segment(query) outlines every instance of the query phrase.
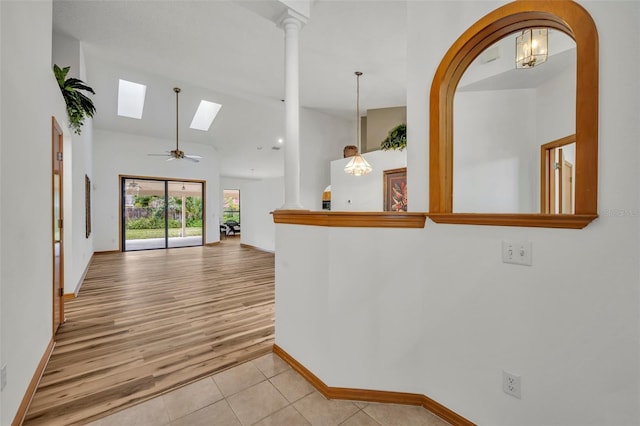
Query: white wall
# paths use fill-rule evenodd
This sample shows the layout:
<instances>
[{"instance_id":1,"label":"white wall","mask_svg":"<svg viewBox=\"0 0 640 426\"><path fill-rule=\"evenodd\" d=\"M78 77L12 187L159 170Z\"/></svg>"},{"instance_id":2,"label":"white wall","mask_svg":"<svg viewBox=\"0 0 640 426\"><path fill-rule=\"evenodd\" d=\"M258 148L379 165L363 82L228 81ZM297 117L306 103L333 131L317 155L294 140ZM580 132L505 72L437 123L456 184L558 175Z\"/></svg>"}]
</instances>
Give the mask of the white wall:
<instances>
[{"instance_id":1,"label":"white wall","mask_svg":"<svg viewBox=\"0 0 640 426\"><path fill-rule=\"evenodd\" d=\"M65 293L77 293L89 264L93 251L93 234L87 238L85 224L85 174L92 180L93 119L86 118L82 127L81 136L69 131L65 134L64 150L65 154L64 165L64 209L66 226L64 235L65 251L64 267L65 273ZM71 66L68 77L79 78L91 86L91 82L86 75L81 43L73 38L54 32L52 48L52 65L56 64L61 67Z\"/></svg>"},{"instance_id":2,"label":"white wall","mask_svg":"<svg viewBox=\"0 0 640 426\"><path fill-rule=\"evenodd\" d=\"M341 156L343 147L351 143L350 137L353 124L347 120L335 117L307 108L301 108L300 149L301 174L300 179L300 199L304 209L321 210L323 189L330 183L330 161ZM223 189L240 189L241 205L241 242L268 251L275 251L275 229L270 212L282 206L284 202L284 181L282 177L262 180L242 179L221 177L220 196L221 201Z\"/></svg>"},{"instance_id":3,"label":"white wall","mask_svg":"<svg viewBox=\"0 0 640 426\"><path fill-rule=\"evenodd\" d=\"M372 170L369 174L358 177L344 173L344 166L349 162L351 158L342 158L331 162L331 210L336 211L383 211L383 171L407 166L407 150L399 151L394 150L388 151L379 150L366 153L362 155L372 166ZM407 187L409 209L412 202L412 188Z\"/></svg>"},{"instance_id":4,"label":"white wall","mask_svg":"<svg viewBox=\"0 0 640 426\"><path fill-rule=\"evenodd\" d=\"M2 268L2 244L0 244L0 307L3 307L2 273L3 269ZM3 79L1 78L3 67L3 55L0 53L0 94L4 98L3 85ZM0 241L3 241L2 224L2 218L3 198L0 196ZM0 366L5 366L4 361L3 340L0 335ZM0 397L0 423L3 418L3 411L4 402ZM0 26L0 52L2 51L3 41L5 38ZM3 104L0 100L0 123L3 123ZM2 188L3 179L2 174L2 162L0 159L0 188ZM0 152L1 152L4 139L3 137L3 133L0 129ZM2 332L4 320L0 312L0 330ZM3 13L3 8L0 6L0 25L3 21L2 19Z\"/></svg>"},{"instance_id":5,"label":"white wall","mask_svg":"<svg viewBox=\"0 0 640 426\"><path fill-rule=\"evenodd\" d=\"M1 364L7 366L7 387L2 391L0 399L1 413L0 424L7 425L11 423L37 366L52 336L52 296L51 187L51 117L55 116L65 130L66 111L51 68L52 28L52 1L25 2L1 1L0 8L1 95L0 152L0 197L2 208L0 223L0 284Z\"/></svg>"},{"instance_id":6,"label":"white wall","mask_svg":"<svg viewBox=\"0 0 640 426\"><path fill-rule=\"evenodd\" d=\"M458 212L495 213L530 213L538 211L533 190L538 191L534 181L538 175L536 168L531 167L540 154L534 151L535 157L531 158L531 148L536 145L536 91L532 89L512 90L457 92L454 104L454 153L453 168L454 172L453 211Z\"/></svg>"},{"instance_id":7,"label":"white wall","mask_svg":"<svg viewBox=\"0 0 640 426\"><path fill-rule=\"evenodd\" d=\"M284 181L282 177L278 177L244 184L241 193L241 242L261 249L267 251L275 252L275 227L271 213L274 210L280 207L284 202Z\"/></svg>"},{"instance_id":8,"label":"white wall","mask_svg":"<svg viewBox=\"0 0 640 426\"><path fill-rule=\"evenodd\" d=\"M125 175L185 179L198 179L206 181L206 234L205 243L219 241L219 226L220 202L218 154L211 146L181 142L181 147L185 152L203 156L199 163L184 161L173 161L167 162L164 158L148 156L149 153L162 153L175 143L169 140L161 140L133 135L94 129L93 199L94 251L119 250L119 175Z\"/></svg>"},{"instance_id":9,"label":"white wall","mask_svg":"<svg viewBox=\"0 0 640 426\"><path fill-rule=\"evenodd\" d=\"M223 191L226 189L236 189L240 190L245 184L258 181L260 179L246 179L220 176L220 193L221 205L222 203ZM222 205L220 210L222 213Z\"/></svg>"},{"instance_id":10,"label":"white wall","mask_svg":"<svg viewBox=\"0 0 640 426\"><path fill-rule=\"evenodd\" d=\"M355 132L355 126L353 122L325 114L321 112L301 107L300 123L300 156L301 176L300 185L301 191L300 198L303 208L311 210L322 210L322 194L325 187L331 183L331 175L330 162L342 156L344 146L354 144Z\"/></svg>"},{"instance_id":11,"label":"white wall","mask_svg":"<svg viewBox=\"0 0 640 426\"><path fill-rule=\"evenodd\" d=\"M86 76L81 74L82 68L80 64L81 57L80 54L80 41L69 36L58 32L53 32L52 37L52 56L51 67L55 64L61 68L70 67L67 77L81 78L84 82Z\"/></svg>"},{"instance_id":12,"label":"white wall","mask_svg":"<svg viewBox=\"0 0 640 426\"><path fill-rule=\"evenodd\" d=\"M65 165L69 171L64 171L71 190L65 194L65 205L69 200L72 204L70 209L68 206L65 215L72 213L72 221L66 215L67 227L65 231L65 293L77 293L79 289L93 254L93 243L95 232L95 226L92 226L92 232L87 239L86 230L85 209L86 205L85 186L85 175L87 175L93 184L93 127L91 119L87 119L84 124L82 134L78 135L72 134L71 149L66 152L72 153L71 164L67 162ZM92 224L95 224L95 197L92 189L91 196ZM73 231L71 236L66 235L69 230ZM66 195L71 194L70 200ZM71 173L67 179L67 173ZM70 251L66 250L70 246Z\"/></svg>"},{"instance_id":13,"label":"white wall","mask_svg":"<svg viewBox=\"0 0 640 426\"><path fill-rule=\"evenodd\" d=\"M635 44L639 34L640 4L636 2L583 2L596 21L600 43L600 79L599 200L601 217L582 230L451 225L440 225L430 222L421 230L327 228L289 225L276 226L276 342L329 385L423 393L477 424L506 425L636 425L640 423L640 358L639 323L640 244L639 203L640 157L637 141L640 91L636 76L640 60ZM466 1L432 1L408 3L408 101L410 210L416 210L428 201L428 92L435 69L449 46L467 27L501 3ZM533 242L533 267L504 264L499 260L502 240ZM522 399L514 399L501 391L502 369L522 376Z\"/></svg>"},{"instance_id":14,"label":"white wall","mask_svg":"<svg viewBox=\"0 0 640 426\"><path fill-rule=\"evenodd\" d=\"M539 155L539 146L546 143L562 138L575 133L575 121L576 83L575 68L572 67L560 73L554 78L537 88L536 93L536 110L535 114L538 123L536 133L537 145L536 154Z\"/></svg>"},{"instance_id":15,"label":"white wall","mask_svg":"<svg viewBox=\"0 0 640 426\"><path fill-rule=\"evenodd\" d=\"M225 189L235 189L240 190L240 196L243 197L243 188L245 184L260 181L257 179L249 179L235 178L220 176L220 180L219 197L220 200L219 213L220 222L222 222L223 216L224 203L224 199L223 194ZM241 201L240 208L242 212L242 199Z\"/></svg>"}]
</instances>

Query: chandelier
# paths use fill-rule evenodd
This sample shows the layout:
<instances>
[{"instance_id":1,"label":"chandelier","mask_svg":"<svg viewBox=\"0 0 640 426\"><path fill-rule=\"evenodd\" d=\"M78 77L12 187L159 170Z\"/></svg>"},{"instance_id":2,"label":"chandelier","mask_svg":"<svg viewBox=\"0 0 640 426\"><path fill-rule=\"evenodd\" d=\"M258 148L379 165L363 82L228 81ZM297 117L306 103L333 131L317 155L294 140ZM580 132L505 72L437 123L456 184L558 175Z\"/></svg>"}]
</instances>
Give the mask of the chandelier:
<instances>
[{"instance_id":1,"label":"chandelier","mask_svg":"<svg viewBox=\"0 0 640 426\"><path fill-rule=\"evenodd\" d=\"M548 54L548 28L531 28L523 30L521 35L516 38L516 68L521 69L532 68L546 62Z\"/></svg>"},{"instance_id":2,"label":"chandelier","mask_svg":"<svg viewBox=\"0 0 640 426\"><path fill-rule=\"evenodd\" d=\"M357 71L355 72L357 83L357 94L356 98L357 102L356 111L356 143L357 151L355 155L351 157L351 159L344 168L344 171L348 174L356 176L362 176L372 172L372 167L360 154L360 146L361 138L360 134L361 130L360 106L359 89L359 82L360 76L364 73Z\"/></svg>"}]
</instances>

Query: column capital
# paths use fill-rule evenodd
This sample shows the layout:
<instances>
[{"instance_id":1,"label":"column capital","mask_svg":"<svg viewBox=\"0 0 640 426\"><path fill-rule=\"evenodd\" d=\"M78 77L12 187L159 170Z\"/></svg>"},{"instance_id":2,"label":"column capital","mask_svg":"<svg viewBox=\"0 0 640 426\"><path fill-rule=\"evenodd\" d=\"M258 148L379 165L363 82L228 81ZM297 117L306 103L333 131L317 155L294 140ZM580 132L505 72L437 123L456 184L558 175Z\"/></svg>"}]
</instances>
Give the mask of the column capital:
<instances>
[{"instance_id":1,"label":"column capital","mask_svg":"<svg viewBox=\"0 0 640 426\"><path fill-rule=\"evenodd\" d=\"M303 15L299 13L292 9L289 8L284 11L276 21L278 27L284 29L287 24L296 23L299 29L302 29L307 22L307 18Z\"/></svg>"}]
</instances>

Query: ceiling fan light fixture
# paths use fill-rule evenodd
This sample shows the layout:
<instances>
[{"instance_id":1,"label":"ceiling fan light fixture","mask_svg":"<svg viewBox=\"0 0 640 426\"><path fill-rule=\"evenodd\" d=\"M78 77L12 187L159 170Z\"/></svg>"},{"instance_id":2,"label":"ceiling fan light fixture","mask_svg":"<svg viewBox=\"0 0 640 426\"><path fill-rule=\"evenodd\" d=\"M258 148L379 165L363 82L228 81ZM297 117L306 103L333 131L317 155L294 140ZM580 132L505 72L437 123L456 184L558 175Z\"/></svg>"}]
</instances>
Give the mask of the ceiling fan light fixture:
<instances>
[{"instance_id":1,"label":"ceiling fan light fixture","mask_svg":"<svg viewBox=\"0 0 640 426\"><path fill-rule=\"evenodd\" d=\"M203 157L195 155L187 155L183 151L179 149L179 113L178 96L181 90L180 88L176 87L173 89L176 95L176 147L174 150L168 151L168 154L147 154L153 156L170 156L166 161L171 161L175 159L186 159L196 163Z\"/></svg>"}]
</instances>

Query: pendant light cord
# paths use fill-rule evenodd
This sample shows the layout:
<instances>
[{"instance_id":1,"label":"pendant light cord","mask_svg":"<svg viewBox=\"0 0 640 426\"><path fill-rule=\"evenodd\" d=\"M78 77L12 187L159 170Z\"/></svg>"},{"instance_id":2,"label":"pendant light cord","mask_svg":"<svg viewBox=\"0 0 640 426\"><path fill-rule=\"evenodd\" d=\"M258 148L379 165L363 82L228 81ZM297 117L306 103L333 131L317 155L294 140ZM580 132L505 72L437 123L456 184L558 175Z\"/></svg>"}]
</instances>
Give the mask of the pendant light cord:
<instances>
[{"instance_id":1,"label":"pendant light cord","mask_svg":"<svg viewBox=\"0 0 640 426\"><path fill-rule=\"evenodd\" d=\"M178 115L179 117L178 108L178 95L180 91L180 88L176 88L178 87L174 88L174 92L176 93L176 152L179 148L179 143L178 124Z\"/></svg>"},{"instance_id":2,"label":"pendant light cord","mask_svg":"<svg viewBox=\"0 0 640 426\"><path fill-rule=\"evenodd\" d=\"M359 78L363 73L356 70L355 74L357 78L357 96L356 119L356 138L358 153L356 154L361 155L361 135L360 137L361 131L360 106L359 83Z\"/></svg>"}]
</instances>

